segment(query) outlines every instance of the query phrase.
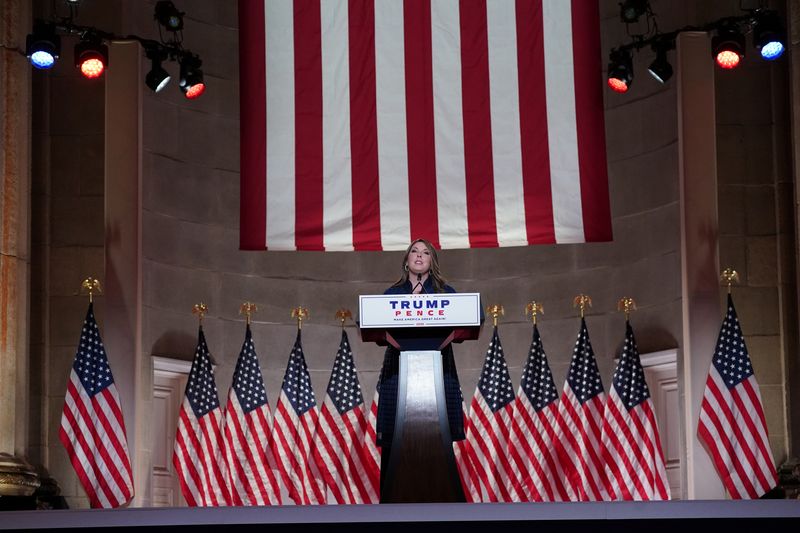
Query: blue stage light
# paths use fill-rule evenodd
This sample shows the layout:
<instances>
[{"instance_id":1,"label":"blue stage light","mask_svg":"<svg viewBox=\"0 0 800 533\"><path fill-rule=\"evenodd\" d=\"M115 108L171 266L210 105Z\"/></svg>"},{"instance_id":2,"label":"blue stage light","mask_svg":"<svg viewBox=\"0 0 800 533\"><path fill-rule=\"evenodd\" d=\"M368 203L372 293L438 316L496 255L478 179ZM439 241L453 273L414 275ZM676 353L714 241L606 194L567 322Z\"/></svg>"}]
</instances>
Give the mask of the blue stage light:
<instances>
[{"instance_id":1,"label":"blue stage light","mask_svg":"<svg viewBox=\"0 0 800 533\"><path fill-rule=\"evenodd\" d=\"M46 51L41 50L33 52L30 57L30 61L33 66L39 69L48 69L52 67L55 62L55 57L50 53Z\"/></svg>"},{"instance_id":2,"label":"blue stage light","mask_svg":"<svg viewBox=\"0 0 800 533\"><path fill-rule=\"evenodd\" d=\"M783 53L785 49L784 45L779 41L772 41L764 45L761 49L761 56L765 59L769 60L773 60L779 58Z\"/></svg>"},{"instance_id":3,"label":"blue stage light","mask_svg":"<svg viewBox=\"0 0 800 533\"><path fill-rule=\"evenodd\" d=\"M53 66L60 53L60 37L56 35L55 28L52 24L48 24L37 21L34 27L33 33L29 34L26 39L26 55L34 67L38 69L48 69Z\"/></svg>"}]
</instances>

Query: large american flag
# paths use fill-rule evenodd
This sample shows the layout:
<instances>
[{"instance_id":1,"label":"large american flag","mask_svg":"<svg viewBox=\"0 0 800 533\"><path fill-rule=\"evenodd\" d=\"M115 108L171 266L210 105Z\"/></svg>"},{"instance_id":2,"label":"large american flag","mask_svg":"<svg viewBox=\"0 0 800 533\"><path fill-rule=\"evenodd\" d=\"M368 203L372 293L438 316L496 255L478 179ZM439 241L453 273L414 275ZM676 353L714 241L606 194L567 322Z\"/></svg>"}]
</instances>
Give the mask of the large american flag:
<instances>
[{"instance_id":1,"label":"large american flag","mask_svg":"<svg viewBox=\"0 0 800 533\"><path fill-rule=\"evenodd\" d=\"M93 312L93 304L89 303L76 355L72 367L66 393L59 435L72 464L93 508L111 508L123 505L130 501L134 492L131 465L127 444L124 420L117 390Z\"/></svg>"},{"instance_id":2,"label":"large american flag","mask_svg":"<svg viewBox=\"0 0 800 533\"><path fill-rule=\"evenodd\" d=\"M231 501L233 505L270 505L281 504L281 488L274 470L276 466L270 446L272 427L272 415L269 409L267 394L257 357L250 327L247 324L245 339L236 364L232 385L229 391L224 420L224 455L228 472Z\"/></svg>"},{"instance_id":3,"label":"large american flag","mask_svg":"<svg viewBox=\"0 0 800 533\"><path fill-rule=\"evenodd\" d=\"M471 422L466 407L462 400L462 405L464 430L466 438L465 439L453 442L453 447L455 460L466 502L471 503L479 503L482 501L480 479L472 463L471 456L471 447L469 439L473 431Z\"/></svg>"},{"instance_id":4,"label":"large american flag","mask_svg":"<svg viewBox=\"0 0 800 533\"><path fill-rule=\"evenodd\" d=\"M366 459L369 464L368 469L372 484L379 487L380 493L381 451L376 442L377 414L379 400L380 378L379 379L368 415L367 430L364 445L364 451Z\"/></svg>"},{"instance_id":5,"label":"large american flag","mask_svg":"<svg viewBox=\"0 0 800 533\"><path fill-rule=\"evenodd\" d=\"M768 437L768 433L759 390L731 296L728 295L726 316L721 328L707 379L702 403L698 428L698 434L710 453L725 487L733 499L758 498L776 486L778 479Z\"/></svg>"},{"instance_id":6,"label":"large american flag","mask_svg":"<svg viewBox=\"0 0 800 533\"><path fill-rule=\"evenodd\" d=\"M326 487L312 454L312 445L318 420L318 410L312 385L301 345L301 333L299 329L289 358L274 416L272 448L283 481L290 497L297 504L326 504Z\"/></svg>"},{"instance_id":7,"label":"large american flag","mask_svg":"<svg viewBox=\"0 0 800 533\"><path fill-rule=\"evenodd\" d=\"M532 341L522 376L517 397L514 404L514 415L512 420L510 448L520 449L523 460L522 471L528 473L523 478L526 501L568 501L569 497L563 482L564 477L557 457L555 440L558 411L558 394L546 356L538 327L534 324Z\"/></svg>"},{"instance_id":8,"label":"large american flag","mask_svg":"<svg viewBox=\"0 0 800 533\"><path fill-rule=\"evenodd\" d=\"M327 487L337 504L379 503L379 482L373 472L374 463L365 448L368 425L366 409L347 333L342 330L342 335L316 429L314 445L314 458L326 481Z\"/></svg>"},{"instance_id":9,"label":"large american flag","mask_svg":"<svg viewBox=\"0 0 800 533\"><path fill-rule=\"evenodd\" d=\"M646 381L631 325L626 320L626 333L622 356L613 375L611 389L608 396L604 413L602 440L604 447L607 488L609 500L666 500L671 497L654 407Z\"/></svg>"},{"instance_id":10,"label":"large american flag","mask_svg":"<svg viewBox=\"0 0 800 533\"><path fill-rule=\"evenodd\" d=\"M200 326L197 345L180 411L173 452L173 463L180 482L182 493L189 506L218 506L230 504L223 452L223 442L222 429L223 418L213 373L210 355L202 327Z\"/></svg>"},{"instance_id":11,"label":"large american flag","mask_svg":"<svg viewBox=\"0 0 800 533\"><path fill-rule=\"evenodd\" d=\"M572 501L600 501L606 499L604 476L604 467L601 438L605 397L603 386L590 340L585 320L582 318L579 332L559 405L557 424L557 452L561 466L564 472L567 491Z\"/></svg>"},{"instance_id":12,"label":"large american flag","mask_svg":"<svg viewBox=\"0 0 800 533\"><path fill-rule=\"evenodd\" d=\"M477 386L470 408L470 430L467 435L470 459L481 485L482 501L497 502L524 501L524 493L521 481L520 460L518 450L509 447L511 420L513 413L514 392L496 325Z\"/></svg>"},{"instance_id":13,"label":"large american flag","mask_svg":"<svg viewBox=\"0 0 800 533\"><path fill-rule=\"evenodd\" d=\"M598 3L570 0L240 0L241 130L241 248L285 250L403 250L411 239L424 236L441 248L490 247L611 240L611 229L606 166Z\"/></svg>"}]
</instances>

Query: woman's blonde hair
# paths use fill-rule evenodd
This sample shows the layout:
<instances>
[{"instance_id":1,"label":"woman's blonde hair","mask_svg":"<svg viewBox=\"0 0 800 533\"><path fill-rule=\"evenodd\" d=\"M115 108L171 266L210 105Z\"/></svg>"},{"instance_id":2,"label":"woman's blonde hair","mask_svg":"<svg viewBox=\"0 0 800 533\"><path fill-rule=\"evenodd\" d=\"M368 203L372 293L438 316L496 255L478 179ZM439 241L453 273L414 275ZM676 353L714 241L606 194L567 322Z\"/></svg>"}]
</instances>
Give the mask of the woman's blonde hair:
<instances>
[{"instance_id":1,"label":"woman's blonde hair","mask_svg":"<svg viewBox=\"0 0 800 533\"><path fill-rule=\"evenodd\" d=\"M414 245L418 243L424 244L430 252L431 260L429 275L432 281L434 292L439 293L445 292L446 281L442 275L439 263L437 251L431 242L425 239L420 238L411 242L407 248L402 260L402 274L399 280L392 286L401 286L409 281L408 261L408 257Z\"/></svg>"}]
</instances>

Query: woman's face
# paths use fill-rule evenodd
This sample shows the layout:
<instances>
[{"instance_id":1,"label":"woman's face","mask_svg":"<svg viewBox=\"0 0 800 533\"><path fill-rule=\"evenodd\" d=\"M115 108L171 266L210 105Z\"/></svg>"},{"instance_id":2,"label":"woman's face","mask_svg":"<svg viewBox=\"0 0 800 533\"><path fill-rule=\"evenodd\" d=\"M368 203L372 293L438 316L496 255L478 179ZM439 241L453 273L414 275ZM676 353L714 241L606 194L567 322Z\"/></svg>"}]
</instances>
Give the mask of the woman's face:
<instances>
[{"instance_id":1,"label":"woman's face","mask_svg":"<svg viewBox=\"0 0 800 533\"><path fill-rule=\"evenodd\" d=\"M407 262L409 273L416 275L423 275L430 271L431 263L431 252L425 244L421 242L416 242L413 245L407 257Z\"/></svg>"}]
</instances>

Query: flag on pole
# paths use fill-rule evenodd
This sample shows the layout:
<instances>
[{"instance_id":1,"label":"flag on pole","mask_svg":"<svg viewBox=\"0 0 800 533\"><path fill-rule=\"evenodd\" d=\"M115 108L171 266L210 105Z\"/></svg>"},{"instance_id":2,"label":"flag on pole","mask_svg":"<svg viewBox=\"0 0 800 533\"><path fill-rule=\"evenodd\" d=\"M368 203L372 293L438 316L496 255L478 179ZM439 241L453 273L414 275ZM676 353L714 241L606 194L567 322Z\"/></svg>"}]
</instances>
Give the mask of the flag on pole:
<instances>
[{"instance_id":1,"label":"flag on pole","mask_svg":"<svg viewBox=\"0 0 800 533\"><path fill-rule=\"evenodd\" d=\"M93 311L93 304L89 303L76 355L72 367L66 393L59 435L92 508L113 508L129 503L134 493L132 473L123 415L118 394Z\"/></svg>"},{"instance_id":2,"label":"flag on pole","mask_svg":"<svg viewBox=\"0 0 800 533\"><path fill-rule=\"evenodd\" d=\"M707 379L699 417L698 436L707 448L723 483L732 498L737 499L759 498L777 485L778 478L770 446L760 393L730 293L727 302L727 313L721 328Z\"/></svg>"},{"instance_id":3,"label":"flag on pole","mask_svg":"<svg viewBox=\"0 0 800 533\"><path fill-rule=\"evenodd\" d=\"M338 504L379 503L379 484L374 484L375 478L370 471L374 464L371 457L366 456L365 443L368 427L367 414L347 334L343 329L342 335L316 429L314 445L314 459L325 480L329 491Z\"/></svg>"},{"instance_id":4,"label":"flag on pole","mask_svg":"<svg viewBox=\"0 0 800 533\"><path fill-rule=\"evenodd\" d=\"M297 336L288 361L274 417L272 447L279 471L291 499L297 504L301 505L326 503L326 487L312 455L312 445L314 438L314 431L318 422L318 411L314 393L302 348L299 328Z\"/></svg>"},{"instance_id":5,"label":"flag on pole","mask_svg":"<svg viewBox=\"0 0 800 533\"><path fill-rule=\"evenodd\" d=\"M223 417L213 373L210 355L202 327L198 331L198 341L179 415L173 454L173 463L179 479L183 496L189 506L221 506L230 504L223 450L222 421Z\"/></svg>"},{"instance_id":6,"label":"flag on pole","mask_svg":"<svg viewBox=\"0 0 800 533\"><path fill-rule=\"evenodd\" d=\"M670 493L659 432L653 404L643 371L631 324L626 320L626 333L622 356L614 373L604 412L602 440L604 448L606 483L609 499L614 500L669 500Z\"/></svg>"},{"instance_id":7,"label":"flag on pole","mask_svg":"<svg viewBox=\"0 0 800 533\"><path fill-rule=\"evenodd\" d=\"M473 431L467 409L462 400L462 408L464 424L465 439L453 442L454 456L466 502L471 503L481 503L481 498L480 479L470 459L470 449L469 440L470 436Z\"/></svg>"},{"instance_id":8,"label":"flag on pole","mask_svg":"<svg viewBox=\"0 0 800 533\"><path fill-rule=\"evenodd\" d=\"M376 2L371 0L239 0L242 119L240 248L283 250L401 250L411 239L424 234L439 249L601 241L612 239L605 148L598 3L561 0L413 0Z\"/></svg>"},{"instance_id":9,"label":"flag on pole","mask_svg":"<svg viewBox=\"0 0 800 533\"><path fill-rule=\"evenodd\" d=\"M244 342L237 361L225 411L224 434L224 455L228 471L231 500L232 505L272 505L281 504L280 485L274 471L276 467L270 445L270 440L272 429L272 416L269 409L267 394L257 357L250 327L248 323Z\"/></svg>"},{"instance_id":10,"label":"flag on pole","mask_svg":"<svg viewBox=\"0 0 800 533\"><path fill-rule=\"evenodd\" d=\"M368 416L367 432L364 444L365 455L368 463L368 471L372 485L378 487L378 495L380 495L381 450L377 445L376 437L377 419L377 411L379 400L380 378L379 378Z\"/></svg>"},{"instance_id":11,"label":"flag on pole","mask_svg":"<svg viewBox=\"0 0 800 533\"><path fill-rule=\"evenodd\" d=\"M525 498L521 482L519 450L509 448L511 420L513 413L514 392L496 326L490 344L470 409L470 432L467 436L470 459L482 487L482 501L501 502L521 501Z\"/></svg>"},{"instance_id":12,"label":"flag on pole","mask_svg":"<svg viewBox=\"0 0 800 533\"><path fill-rule=\"evenodd\" d=\"M523 478L526 501L568 501L569 497L563 482L564 476L559 463L556 451L556 422L558 414L558 394L543 346L538 327L534 324L532 342L524 368L517 397L514 403L514 415L512 419L510 448L520 449L523 463L520 471L528 473Z\"/></svg>"},{"instance_id":13,"label":"flag on pole","mask_svg":"<svg viewBox=\"0 0 800 533\"><path fill-rule=\"evenodd\" d=\"M604 467L601 438L605 397L603 386L590 340L585 320L582 318L579 332L559 405L557 425L557 452L565 477L567 488L571 501L600 501L605 499Z\"/></svg>"}]
</instances>

